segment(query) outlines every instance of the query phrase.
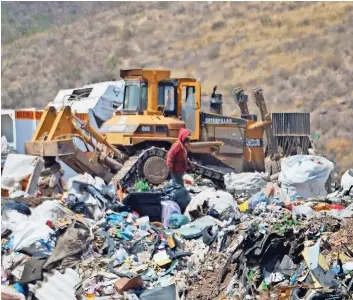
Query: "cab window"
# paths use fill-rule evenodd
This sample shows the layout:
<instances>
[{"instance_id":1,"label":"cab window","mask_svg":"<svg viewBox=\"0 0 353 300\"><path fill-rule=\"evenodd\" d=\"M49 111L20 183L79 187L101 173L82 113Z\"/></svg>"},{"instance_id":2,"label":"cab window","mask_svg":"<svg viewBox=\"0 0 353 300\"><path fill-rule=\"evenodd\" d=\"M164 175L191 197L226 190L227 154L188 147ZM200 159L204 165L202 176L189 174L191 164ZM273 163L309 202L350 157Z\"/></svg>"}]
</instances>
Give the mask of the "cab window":
<instances>
[{"instance_id":1,"label":"cab window","mask_svg":"<svg viewBox=\"0 0 353 300\"><path fill-rule=\"evenodd\" d=\"M171 114L175 114L176 112L176 98L177 100L176 93L176 89L174 85L170 84L160 84L158 87L158 105L162 105L165 106L165 112Z\"/></svg>"},{"instance_id":2,"label":"cab window","mask_svg":"<svg viewBox=\"0 0 353 300\"><path fill-rule=\"evenodd\" d=\"M124 100L124 104L123 108L126 110L135 110L138 108L139 102L139 86L137 85L126 85L125 87Z\"/></svg>"},{"instance_id":3,"label":"cab window","mask_svg":"<svg viewBox=\"0 0 353 300\"><path fill-rule=\"evenodd\" d=\"M140 110L144 111L147 110L147 86L146 84L142 84L141 87L141 103Z\"/></svg>"},{"instance_id":4,"label":"cab window","mask_svg":"<svg viewBox=\"0 0 353 300\"><path fill-rule=\"evenodd\" d=\"M147 109L147 101L148 89L146 84L144 83L130 83L125 85L125 89L124 98L123 108L124 110L133 111L143 111Z\"/></svg>"},{"instance_id":5,"label":"cab window","mask_svg":"<svg viewBox=\"0 0 353 300\"><path fill-rule=\"evenodd\" d=\"M193 86L184 86L182 90L182 98L184 101L184 103L188 103L188 104L196 102L195 101L195 87Z\"/></svg>"}]
</instances>

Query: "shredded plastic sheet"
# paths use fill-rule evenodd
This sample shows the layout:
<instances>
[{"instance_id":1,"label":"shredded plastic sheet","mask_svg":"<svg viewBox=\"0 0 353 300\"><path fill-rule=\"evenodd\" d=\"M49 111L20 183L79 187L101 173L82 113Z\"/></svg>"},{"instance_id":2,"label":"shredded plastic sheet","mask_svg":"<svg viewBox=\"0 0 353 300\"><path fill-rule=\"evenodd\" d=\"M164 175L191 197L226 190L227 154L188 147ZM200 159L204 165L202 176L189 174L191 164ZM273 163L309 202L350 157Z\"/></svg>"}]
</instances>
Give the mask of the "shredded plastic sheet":
<instances>
[{"instance_id":1,"label":"shredded plastic sheet","mask_svg":"<svg viewBox=\"0 0 353 300\"><path fill-rule=\"evenodd\" d=\"M17 251L25 247L30 247L37 243L42 239L46 241L54 231L45 224L48 220L55 222L56 220L65 216L71 216L73 215L71 211L62 206L60 202L55 200L51 200L44 202L40 205L32 210L32 215L27 216L15 210L9 210L2 213L2 226L13 231L12 249ZM36 247L32 247L32 250L37 252ZM41 248L39 252L43 252Z\"/></svg>"}]
</instances>

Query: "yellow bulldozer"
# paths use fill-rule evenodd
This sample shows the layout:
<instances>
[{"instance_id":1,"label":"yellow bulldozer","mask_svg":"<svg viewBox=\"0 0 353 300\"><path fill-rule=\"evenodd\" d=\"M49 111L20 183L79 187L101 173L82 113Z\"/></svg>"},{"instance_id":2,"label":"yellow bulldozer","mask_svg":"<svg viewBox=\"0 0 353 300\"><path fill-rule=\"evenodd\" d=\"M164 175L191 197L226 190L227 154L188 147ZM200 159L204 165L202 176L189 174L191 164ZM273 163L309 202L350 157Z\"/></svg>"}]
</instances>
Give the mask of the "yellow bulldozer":
<instances>
[{"instance_id":1,"label":"yellow bulldozer","mask_svg":"<svg viewBox=\"0 0 353 300\"><path fill-rule=\"evenodd\" d=\"M265 158L263 132L266 131L270 162L278 160L277 146L271 128L271 116L268 114L261 90L254 90L256 103L261 113L261 121L257 121L256 115L249 114L243 91L239 89L234 90L234 96L242 111L241 117L223 115L222 106L222 95L216 93L216 86L210 98L210 108L208 112L201 111L201 85L194 78L171 78L169 70L130 69L120 71L120 75L125 81L124 99L122 109L116 111L115 115L101 125L98 131L87 122L83 122L72 113L70 106L63 107L58 113L54 107L47 107L31 140L26 143L26 152L31 155L43 156L48 167L57 157L79 173L87 172L94 176L99 176L107 182L113 181L124 187L136 176L142 176L154 184L160 184L168 178L169 173L165 160L167 151L176 140L180 129L186 127L192 132L189 156L196 172L212 179L222 181L224 173L237 172L265 171Z\"/></svg>"}]
</instances>

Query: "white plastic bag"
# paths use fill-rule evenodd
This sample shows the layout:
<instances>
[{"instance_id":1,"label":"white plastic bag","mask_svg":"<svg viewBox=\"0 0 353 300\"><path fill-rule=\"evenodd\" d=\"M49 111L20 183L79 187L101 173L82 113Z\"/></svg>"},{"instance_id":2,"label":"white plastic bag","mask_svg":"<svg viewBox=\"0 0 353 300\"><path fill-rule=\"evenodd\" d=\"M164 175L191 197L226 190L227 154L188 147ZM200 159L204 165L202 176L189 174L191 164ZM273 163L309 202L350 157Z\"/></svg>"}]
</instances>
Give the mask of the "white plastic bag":
<instances>
[{"instance_id":1,"label":"white plastic bag","mask_svg":"<svg viewBox=\"0 0 353 300\"><path fill-rule=\"evenodd\" d=\"M353 169L348 169L343 175L341 179L341 187L342 187L344 192L349 190L353 184ZM350 191L350 195L353 195L353 187Z\"/></svg>"},{"instance_id":2,"label":"white plastic bag","mask_svg":"<svg viewBox=\"0 0 353 300\"><path fill-rule=\"evenodd\" d=\"M325 188L325 184L330 174L334 168L334 164L323 157L308 155L295 155L281 160L281 171L279 177L279 181L282 185L282 192L290 196L307 198L312 197L326 196L327 192Z\"/></svg>"},{"instance_id":3,"label":"white plastic bag","mask_svg":"<svg viewBox=\"0 0 353 300\"><path fill-rule=\"evenodd\" d=\"M32 246L36 243L38 243L42 238L45 242L49 239L50 235L54 233L52 229L44 223L38 223L34 221L29 221L25 222L18 224L12 233L13 237L12 246L12 250L17 251L23 248ZM42 247L38 246L39 247L35 247L30 251L33 253L39 251L40 253Z\"/></svg>"},{"instance_id":4,"label":"white plastic bag","mask_svg":"<svg viewBox=\"0 0 353 300\"><path fill-rule=\"evenodd\" d=\"M263 173L253 172L255 173L238 173L240 174L231 173L224 175L224 181L227 191L234 194L239 194L245 192L249 195L255 194L261 190L266 186L267 182L263 179L264 175Z\"/></svg>"},{"instance_id":5,"label":"white plastic bag","mask_svg":"<svg viewBox=\"0 0 353 300\"><path fill-rule=\"evenodd\" d=\"M61 204L60 201L56 200L47 200L42 203L38 206L36 208L32 209L32 214L29 219L37 222L46 223L46 221L51 220L49 221L54 222L59 219L68 216L73 216L73 213Z\"/></svg>"},{"instance_id":6,"label":"white plastic bag","mask_svg":"<svg viewBox=\"0 0 353 300\"><path fill-rule=\"evenodd\" d=\"M59 201L53 200L47 200L37 207L31 210L32 214L28 217L14 210L5 211L2 216L2 225L11 230L13 235L12 248L15 252L23 248L32 246L29 252L34 253L46 251L43 247L38 244L42 238L46 242L54 231L45 223L48 221L54 222L58 219L67 216L73 215L71 211L67 210Z\"/></svg>"},{"instance_id":7,"label":"white plastic bag","mask_svg":"<svg viewBox=\"0 0 353 300\"><path fill-rule=\"evenodd\" d=\"M186 209L184 215L188 217L191 220L195 219L191 216L192 212L196 211L201 210L205 200L209 209L214 209L218 212L220 216L220 220L226 220L230 217L240 218L240 213L236 203L235 202L233 197L230 193L223 191L217 191L213 188L208 188L193 197Z\"/></svg>"}]
</instances>

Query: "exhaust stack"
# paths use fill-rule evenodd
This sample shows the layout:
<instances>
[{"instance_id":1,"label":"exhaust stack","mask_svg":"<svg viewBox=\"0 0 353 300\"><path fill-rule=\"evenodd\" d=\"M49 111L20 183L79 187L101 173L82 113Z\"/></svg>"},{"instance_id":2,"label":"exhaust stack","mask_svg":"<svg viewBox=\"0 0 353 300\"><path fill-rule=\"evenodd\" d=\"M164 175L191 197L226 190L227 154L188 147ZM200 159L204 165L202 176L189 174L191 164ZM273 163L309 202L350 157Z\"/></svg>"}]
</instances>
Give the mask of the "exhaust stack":
<instances>
[{"instance_id":1,"label":"exhaust stack","mask_svg":"<svg viewBox=\"0 0 353 300\"><path fill-rule=\"evenodd\" d=\"M223 108L222 107L223 103L222 98L222 94L216 94L217 86L215 86L211 95L210 102L210 112L212 113L221 114L222 116L223 112Z\"/></svg>"}]
</instances>

